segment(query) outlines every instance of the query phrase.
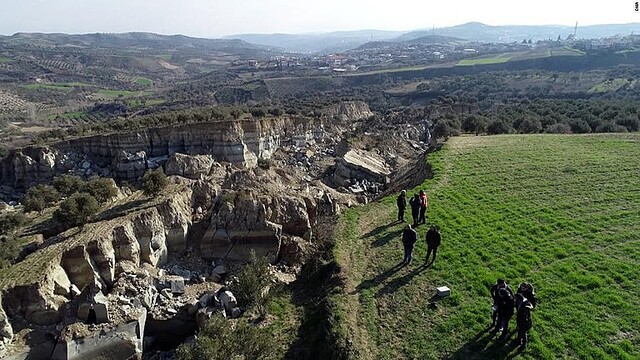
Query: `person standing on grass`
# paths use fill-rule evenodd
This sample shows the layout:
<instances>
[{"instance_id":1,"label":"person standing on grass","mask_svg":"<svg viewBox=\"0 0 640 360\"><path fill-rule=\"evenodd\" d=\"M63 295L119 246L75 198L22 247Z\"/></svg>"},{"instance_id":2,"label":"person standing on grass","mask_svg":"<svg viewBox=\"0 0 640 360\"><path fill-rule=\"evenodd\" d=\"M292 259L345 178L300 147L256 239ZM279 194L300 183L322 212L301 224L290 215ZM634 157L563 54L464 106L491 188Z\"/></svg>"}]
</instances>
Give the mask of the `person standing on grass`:
<instances>
[{"instance_id":1,"label":"person standing on grass","mask_svg":"<svg viewBox=\"0 0 640 360\"><path fill-rule=\"evenodd\" d=\"M496 283L490 289L490 293L493 301L493 305L492 307L493 311L492 316L492 323L491 327L497 327L501 324L498 321L499 309L498 311L499 295L499 290L505 288L513 297L513 291L507 283L502 279L497 279Z\"/></svg>"},{"instance_id":2,"label":"person standing on grass","mask_svg":"<svg viewBox=\"0 0 640 360\"><path fill-rule=\"evenodd\" d=\"M431 263L435 262L437 250L441 242L441 235L437 226L431 225L430 229L428 230L426 234L427 254L425 260L425 266L429 264L429 258L432 251L433 253L433 258L431 261Z\"/></svg>"},{"instance_id":3,"label":"person standing on grass","mask_svg":"<svg viewBox=\"0 0 640 360\"><path fill-rule=\"evenodd\" d=\"M515 303L515 299L513 293L509 291L505 288L498 289L498 322L500 327L498 331L501 332L500 340L504 340L508 336L508 331L509 323L514 314Z\"/></svg>"},{"instance_id":4,"label":"person standing on grass","mask_svg":"<svg viewBox=\"0 0 640 360\"><path fill-rule=\"evenodd\" d=\"M414 197L409 200L409 203L411 207L413 222L413 227L417 227L419 218L420 208L421 208L420 199L418 194L414 194Z\"/></svg>"},{"instance_id":5,"label":"person standing on grass","mask_svg":"<svg viewBox=\"0 0 640 360\"><path fill-rule=\"evenodd\" d=\"M410 224L408 224L403 232L402 239L404 250L404 257L402 265L409 265L412 259L412 254L414 246L417 240L417 234Z\"/></svg>"},{"instance_id":6,"label":"person standing on grass","mask_svg":"<svg viewBox=\"0 0 640 360\"><path fill-rule=\"evenodd\" d=\"M535 308L536 304L535 290L534 290L533 286L529 283L521 283L518 288L517 290L517 294L522 294L523 297L529 301L531 305Z\"/></svg>"},{"instance_id":7,"label":"person standing on grass","mask_svg":"<svg viewBox=\"0 0 640 360\"><path fill-rule=\"evenodd\" d=\"M516 321L518 332L518 341L520 348L524 350L526 348L528 341L528 331L532 328L531 311L535 306L528 299L524 297L522 293L518 293L515 295L516 307L517 311L516 316Z\"/></svg>"},{"instance_id":8,"label":"person standing on grass","mask_svg":"<svg viewBox=\"0 0 640 360\"><path fill-rule=\"evenodd\" d=\"M406 191L404 190L403 189L397 199L398 215L398 221L400 222L404 222L404 215L407 204L406 195Z\"/></svg>"},{"instance_id":9,"label":"person standing on grass","mask_svg":"<svg viewBox=\"0 0 640 360\"><path fill-rule=\"evenodd\" d=\"M426 213L428 205L428 197L424 190L420 190L419 194L420 202L420 204L419 223L426 224Z\"/></svg>"}]
</instances>

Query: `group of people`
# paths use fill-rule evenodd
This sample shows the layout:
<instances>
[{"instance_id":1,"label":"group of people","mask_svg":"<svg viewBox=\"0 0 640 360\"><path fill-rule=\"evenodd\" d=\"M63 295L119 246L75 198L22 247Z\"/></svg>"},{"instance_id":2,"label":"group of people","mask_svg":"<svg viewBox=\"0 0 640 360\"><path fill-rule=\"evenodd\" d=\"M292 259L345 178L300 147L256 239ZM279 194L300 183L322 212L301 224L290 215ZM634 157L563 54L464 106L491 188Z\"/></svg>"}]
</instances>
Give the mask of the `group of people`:
<instances>
[{"instance_id":1,"label":"group of people","mask_svg":"<svg viewBox=\"0 0 640 360\"><path fill-rule=\"evenodd\" d=\"M508 333L508 329L509 323L515 312L516 315L516 322L518 337L517 341L522 349L526 348L528 341L528 331L532 328L531 311L536 307L536 300L534 288L530 283L521 283L515 294L509 285L502 279L497 279L497 282L490 289L491 296L493 300L493 310L491 327L502 333L499 339L505 339Z\"/></svg>"},{"instance_id":2,"label":"group of people","mask_svg":"<svg viewBox=\"0 0 640 360\"><path fill-rule=\"evenodd\" d=\"M536 300L534 288L530 283L521 283L515 294L511 288L503 279L498 279L495 285L491 287L490 291L493 301L492 328L502 333L500 339L505 339L508 334L509 322L515 313L519 344L522 349L526 348L528 341L528 331L532 328L531 312L536 306ZM420 224L426 224L426 212L428 205L428 195L421 189L418 194L414 195L409 201L413 220L413 224L408 224L403 232L402 237L404 252L403 266L411 263L413 250L418 237L415 228ZM424 265L428 266L435 261L437 250L441 242L441 235L437 225L431 225L425 236L427 247L427 253ZM398 216L398 222L404 222L404 214L407 206L406 191L402 190L397 198ZM433 259L429 262L430 254L433 253Z\"/></svg>"},{"instance_id":3,"label":"group of people","mask_svg":"<svg viewBox=\"0 0 640 360\"><path fill-rule=\"evenodd\" d=\"M415 229L419 224L426 224L426 212L428 205L428 197L424 191L420 189L419 193L409 200L413 220L413 224L408 224L404 230L402 235L402 239L404 250L404 258L401 265L408 265L412 261L412 257L414 246L417 241L417 233ZM427 266L431 264L435 261L437 250L441 242L441 235L437 226L431 225L430 229L427 231L425 239L427 244L427 253L424 265ZM403 189L397 199L398 217L398 222L404 222L404 215L407 203L406 196L406 191ZM429 259L433 252L433 257L430 263Z\"/></svg>"},{"instance_id":4,"label":"group of people","mask_svg":"<svg viewBox=\"0 0 640 360\"><path fill-rule=\"evenodd\" d=\"M411 212L413 221L413 226L414 228L421 224L426 224L426 213L428 205L428 197L424 190L420 190L418 194L414 194L414 196L408 201L411 208ZM406 210L407 204L406 191L403 189L397 199L398 215L398 222L404 222L404 214Z\"/></svg>"}]
</instances>

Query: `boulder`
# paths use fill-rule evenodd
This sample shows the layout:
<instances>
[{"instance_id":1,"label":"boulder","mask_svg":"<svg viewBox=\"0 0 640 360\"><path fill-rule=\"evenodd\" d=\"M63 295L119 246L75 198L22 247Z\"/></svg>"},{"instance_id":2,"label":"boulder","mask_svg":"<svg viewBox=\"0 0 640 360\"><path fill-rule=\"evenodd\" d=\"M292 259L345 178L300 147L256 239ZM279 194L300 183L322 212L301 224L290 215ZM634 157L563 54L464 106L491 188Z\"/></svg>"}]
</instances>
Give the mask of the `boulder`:
<instances>
[{"instance_id":1,"label":"boulder","mask_svg":"<svg viewBox=\"0 0 640 360\"><path fill-rule=\"evenodd\" d=\"M236 298L231 291L225 290L227 291L222 291L217 294L217 298L221 305L225 311L226 314L231 315L233 312L233 308L236 308L238 306Z\"/></svg>"},{"instance_id":2,"label":"boulder","mask_svg":"<svg viewBox=\"0 0 640 360\"><path fill-rule=\"evenodd\" d=\"M187 155L179 153L172 154L165 164L165 173L168 175L176 175L196 180L201 179L208 175L212 166L215 162L211 155Z\"/></svg>"},{"instance_id":3,"label":"boulder","mask_svg":"<svg viewBox=\"0 0 640 360\"><path fill-rule=\"evenodd\" d=\"M54 269L52 275L54 283L54 294L69 297L71 288L71 282L63 268L58 264Z\"/></svg>"},{"instance_id":4,"label":"boulder","mask_svg":"<svg viewBox=\"0 0 640 360\"><path fill-rule=\"evenodd\" d=\"M223 193L216 198L211 213L211 218L209 226L201 240L201 255L207 259L218 258L225 258L238 261L248 261L252 250L258 256L265 256L274 262L279 252L282 229L281 225L268 221L266 207L251 191L234 192L230 191Z\"/></svg>"},{"instance_id":5,"label":"boulder","mask_svg":"<svg viewBox=\"0 0 640 360\"><path fill-rule=\"evenodd\" d=\"M3 349L7 345L12 341L13 337L13 331L11 325L7 316L1 305L0 307L0 356L2 356ZM0 304L3 303L0 298Z\"/></svg>"},{"instance_id":6,"label":"boulder","mask_svg":"<svg viewBox=\"0 0 640 360\"><path fill-rule=\"evenodd\" d=\"M389 184L391 172L384 159L373 152L356 149L350 149L338 161L334 173L334 181L336 185L347 187L350 185L346 180L353 179L363 180L364 179L378 183L385 184Z\"/></svg>"}]
</instances>

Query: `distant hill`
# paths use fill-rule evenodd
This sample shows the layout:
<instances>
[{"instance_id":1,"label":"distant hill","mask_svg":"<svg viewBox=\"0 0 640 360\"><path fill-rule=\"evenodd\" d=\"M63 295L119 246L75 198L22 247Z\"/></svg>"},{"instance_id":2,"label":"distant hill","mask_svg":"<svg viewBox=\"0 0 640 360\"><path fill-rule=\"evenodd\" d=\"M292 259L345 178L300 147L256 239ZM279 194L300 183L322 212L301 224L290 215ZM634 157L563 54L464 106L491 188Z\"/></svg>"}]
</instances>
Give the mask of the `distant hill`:
<instances>
[{"instance_id":1,"label":"distant hill","mask_svg":"<svg viewBox=\"0 0 640 360\"><path fill-rule=\"evenodd\" d=\"M384 48L404 46L410 45L425 44L445 44L465 42L468 41L463 39L454 37L437 35L426 35L414 39L403 41L395 41L391 40L385 41L378 41L368 42L359 46L357 49L361 50L377 48Z\"/></svg>"},{"instance_id":2,"label":"distant hill","mask_svg":"<svg viewBox=\"0 0 640 360\"><path fill-rule=\"evenodd\" d=\"M154 49L195 50L221 51L233 54L268 51L266 47L249 43L239 39L211 39L197 38L180 35L163 35L141 32L132 32L128 33L103 33L81 34L43 33L17 33L11 36L0 37L0 41L7 44L42 47L62 46L73 47L114 48L138 48L145 47Z\"/></svg>"},{"instance_id":3,"label":"distant hill","mask_svg":"<svg viewBox=\"0 0 640 360\"><path fill-rule=\"evenodd\" d=\"M471 41L488 42L507 42L520 41L524 39L540 40L551 39L556 39L559 35L563 39L574 32L574 26L550 25L540 25L530 26L522 25L492 26L477 22L472 22L464 24L450 27L431 29L433 30L418 30L405 33L392 40L399 41L409 41L431 35L435 35L456 37L466 39ZM578 23L577 34L577 38L597 38L618 35L628 35L633 32L637 34L640 33L640 23L632 23L628 24L595 25L587 26L580 26Z\"/></svg>"},{"instance_id":4,"label":"distant hill","mask_svg":"<svg viewBox=\"0 0 640 360\"><path fill-rule=\"evenodd\" d=\"M223 39L240 39L250 43L285 49L286 51L306 53L327 53L343 51L355 48L367 42L374 41L383 41L392 39L402 34L402 32L396 31L364 30L357 31L342 31L326 33L294 34L243 34L227 36Z\"/></svg>"}]
</instances>

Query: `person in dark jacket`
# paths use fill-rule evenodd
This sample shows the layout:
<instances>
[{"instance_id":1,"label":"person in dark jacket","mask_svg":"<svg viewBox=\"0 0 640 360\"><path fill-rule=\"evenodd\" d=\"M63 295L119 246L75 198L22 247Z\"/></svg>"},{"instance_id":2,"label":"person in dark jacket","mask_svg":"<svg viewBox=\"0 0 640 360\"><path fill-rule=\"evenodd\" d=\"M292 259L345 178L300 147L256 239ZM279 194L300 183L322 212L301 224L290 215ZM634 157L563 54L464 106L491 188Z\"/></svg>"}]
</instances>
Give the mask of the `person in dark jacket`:
<instances>
[{"instance_id":1,"label":"person in dark jacket","mask_svg":"<svg viewBox=\"0 0 640 360\"><path fill-rule=\"evenodd\" d=\"M428 205L428 197L424 190L420 190L419 193L420 204L419 217L419 223L426 224L426 213Z\"/></svg>"},{"instance_id":2,"label":"person in dark jacket","mask_svg":"<svg viewBox=\"0 0 640 360\"><path fill-rule=\"evenodd\" d=\"M402 239L404 250L404 257L402 265L407 265L411 263L412 257L413 247L417 240L417 233L409 223L403 232Z\"/></svg>"},{"instance_id":3,"label":"person in dark jacket","mask_svg":"<svg viewBox=\"0 0 640 360\"><path fill-rule=\"evenodd\" d=\"M499 290L503 288L507 290L512 296L514 295L513 291L507 283L502 279L497 279L496 283L490 289L490 293L493 301L493 305L492 307L493 311L492 318L492 323L491 327L497 327L501 324L498 321L499 309L498 311L499 295Z\"/></svg>"},{"instance_id":4,"label":"person in dark jacket","mask_svg":"<svg viewBox=\"0 0 640 360\"><path fill-rule=\"evenodd\" d=\"M522 294L523 297L529 301L534 308L535 308L537 302L536 300L535 291L533 287L530 283L521 283L517 290L517 294Z\"/></svg>"},{"instance_id":5,"label":"person in dark jacket","mask_svg":"<svg viewBox=\"0 0 640 360\"><path fill-rule=\"evenodd\" d=\"M515 297L517 313L516 314L516 321L518 332L518 341L521 349L526 348L528 341L528 331L532 328L531 311L534 307L532 303L528 299L524 297L522 293L517 293Z\"/></svg>"},{"instance_id":6,"label":"person in dark jacket","mask_svg":"<svg viewBox=\"0 0 640 360\"><path fill-rule=\"evenodd\" d=\"M497 306L498 314L498 322L500 327L498 331L500 331L501 335L499 339L502 340L506 338L508 334L509 323L514 314L515 303L515 299L513 293L509 291L505 288L498 289L498 302Z\"/></svg>"},{"instance_id":7,"label":"person in dark jacket","mask_svg":"<svg viewBox=\"0 0 640 360\"><path fill-rule=\"evenodd\" d=\"M406 191L404 190L403 189L397 199L398 215L398 221L400 222L404 222L404 215L406 208L407 204L406 195Z\"/></svg>"},{"instance_id":8,"label":"person in dark jacket","mask_svg":"<svg viewBox=\"0 0 640 360\"><path fill-rule=\"evenodd\" d=\"M413 228L417 227L418 223L421 205L420 200L419 194L415 194L414 197L409 200L409 203L411 207L412 216L413 220Z\"/></svg>"},{"instance_id":9,"label":"person in dark jacket","mask_svg":"<svg viewBox=\"0 0 640 360\"><path fill-rule=\"evenodd\" d=\"M435 225L431 225L430 229L428 230L426 234L427 254L425 260L425 266L429 264L429 257L433 251L433 258L431 261L431 263L435 262L437 250L441 243L441 235L438 229Z\"/></svg>"}]
</instances>

